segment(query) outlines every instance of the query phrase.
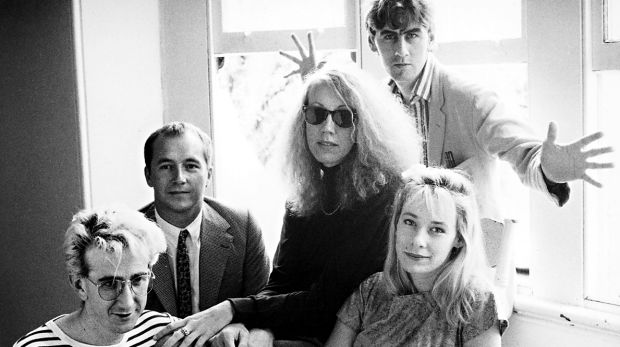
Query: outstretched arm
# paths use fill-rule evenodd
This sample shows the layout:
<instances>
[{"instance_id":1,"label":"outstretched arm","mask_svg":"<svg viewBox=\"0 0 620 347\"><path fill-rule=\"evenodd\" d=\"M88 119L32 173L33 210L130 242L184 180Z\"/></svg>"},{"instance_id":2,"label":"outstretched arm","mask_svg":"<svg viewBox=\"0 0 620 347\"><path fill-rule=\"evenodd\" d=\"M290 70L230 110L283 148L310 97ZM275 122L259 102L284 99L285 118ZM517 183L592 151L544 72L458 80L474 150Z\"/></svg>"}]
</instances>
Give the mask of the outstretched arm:
<instances>
[{"instance_id":1,"label":"outstretched arm","mask_svg":"<svg viewBox=\"0 0 620 347\"><path fill-rule=\"evenodd\" d=\"M233 310L229 301L224 301L204 311L202 311L175 322L169 324L154 336L155 341L166 337L168 338L162 347L180 347L201 346L205 344L210 338L231 322L233 315Z\"/></svg>"},{"instance_id":2,"label":"outstretched arm","mask_svg":"<svg viewBox=\"0 0 620 347\"><path fill-rule=\"evenodd\" d=\"M586 150L584 148L591 143L599 139L604 135L601 131L584 137L574 142L567 145L556 144L558 130L557 124L550 122L548 130L547 138L543 143L541 157L541 165L543 172L548 179L555 182L560 183L581 179L597 187L602 187L601 183L595 180L587 174L586 169L594 169L613 168L614 164L610 162L600 162L588 161L588 159L604 154L613 152L612 147L602 147Z\"/></svg>"},{"instance_id":3,"label":"outstretched arm","mask_svg":"<svg viewBox=\"0 0 620 347\"><path fill-rule=\"evenodd\" d=\"M312 33L308 32L307 36L308 40L308 50L302 45L298 38L294 33L290 35L298 49L300 57L299 58L285 52L279 50L279 54L287 58L293 62L298 65L298 69L295 70L286 75L285 78L293 75L299 73L303 80L309 74L317 68L316 55Z\"/></svg>"}]
</instances>

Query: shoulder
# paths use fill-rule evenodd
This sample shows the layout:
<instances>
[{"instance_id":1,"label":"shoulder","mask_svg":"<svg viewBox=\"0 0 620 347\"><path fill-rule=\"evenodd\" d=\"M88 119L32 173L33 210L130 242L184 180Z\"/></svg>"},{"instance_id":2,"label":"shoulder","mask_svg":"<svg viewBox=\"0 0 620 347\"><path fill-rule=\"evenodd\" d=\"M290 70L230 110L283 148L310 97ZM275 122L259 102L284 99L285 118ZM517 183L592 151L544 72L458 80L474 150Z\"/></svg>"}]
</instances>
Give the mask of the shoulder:
<instances>
[{"instance_id":1,"label":"shoulder","mask_svg":"<svg viewBox=\"0 0 620 347\"><path fill-rule=\"evenodd\" d=\"M493 100L497 98L496 93L484 86L462 76L458 73L442 65L438 64L435 70L436 75L433 81L433 92L441 92L448 103L456 101L460 102L493 99Z\"/></svg>"},{"instance_id":2,"label":"shoulder","mask_svg":"<svg viewBox=\"0 0 620 347\"><path fill-rule=\"evenodd\" d=\"M472 312L467 323L464 327L463 332L464 341L468 341L477 336L491 327L498 324L499 320L497 310L494 294L488 289L478 287L474 287L472 291L473 293Z\"/></svg>"},{"instance_id":3,"label":"shoulder","mask_svg":"<svg viewBox=\"0 0 620 347\"><path fill-rule=\"evenodd\" d=\"M223 217L228 220L230 218L243 219L247 219L249 214L248 209L238 207L230 205L209 197L205 197L204 201L208 206L214 210Z\"/></svg>"},{"instance_id":4,"label":"shoulder","mask_svg":"<svg viewBox=\"0 0 620 347\"><path fill-rule=\"evenodd\" d=\"M144 310L138 320L134 328L128 333L128 342L133 342L135 346L139 346L144 341L149 341L153 336L167 325L179 319L167 313L163 313L149 310ZM137 340L142 342L136 344Z\"/></svg>"},{"instance_id":5,"label":"shoulder","mask_svg":"<svg viewBox=\"0 0 620 347\"><path fill-rule=\"evenodd\" d=\"M65 316L61 315L49 321L35 329L29 332L17 340L13 346L14 347L32 347L47 346L59 344L63 341L52 329L48 324L54 324L53 321L63 316Z\"/></svg>"},{"instance_id":6,"label":"shoulder","mask_svg":"<svg viewBox=\"0 0 620 347\"><path fill-rule=\"evenodd\" d=\"M155 220L155 206L153 201L145 206L139 209L139 212L144 214L145 216L146 217L152 220Z\"/></svg>"}]
</instances>

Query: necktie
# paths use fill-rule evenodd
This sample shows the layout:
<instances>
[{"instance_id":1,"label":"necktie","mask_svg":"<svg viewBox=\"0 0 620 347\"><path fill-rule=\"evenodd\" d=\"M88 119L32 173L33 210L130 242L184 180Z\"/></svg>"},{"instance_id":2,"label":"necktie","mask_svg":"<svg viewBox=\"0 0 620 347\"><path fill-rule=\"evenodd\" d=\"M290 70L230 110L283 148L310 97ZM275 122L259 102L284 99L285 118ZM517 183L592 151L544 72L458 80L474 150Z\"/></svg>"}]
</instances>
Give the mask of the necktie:
<instances>
[{"instance_id":1,"label":"necktie","mask_svg":"<svg viewBox=\"0 0 620 347\"><path fill-rule=\"evenodd\" d=\"M188 230L182 230L179 235L177 247L176 261L177 275L177 301L178 317L183 318L192 314L192 297L191 292L190 269L188 249L187 250L186 239L189 235Z\"/></svg>"}]
</instances>

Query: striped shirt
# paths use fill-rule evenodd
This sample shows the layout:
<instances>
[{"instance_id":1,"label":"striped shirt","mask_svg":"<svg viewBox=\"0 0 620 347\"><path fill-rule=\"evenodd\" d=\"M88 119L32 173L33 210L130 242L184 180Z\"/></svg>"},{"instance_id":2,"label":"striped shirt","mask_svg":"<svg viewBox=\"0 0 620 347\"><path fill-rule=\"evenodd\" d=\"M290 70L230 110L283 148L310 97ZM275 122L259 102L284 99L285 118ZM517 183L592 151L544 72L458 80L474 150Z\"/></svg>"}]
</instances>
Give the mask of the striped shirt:
<instances>
[{"instance_id":1,"label":"striped shirt","mask_svg":"<svg viewBox=\"0 0 620 347\"><path fill-rule=\"evenodd\" d=\"M400 103L405 106L409 114L415 121L416 127L423 140L423 157L425 166L428 166L428 151L427 147L428 137L429 109L429 103L431 95L431 86L432 78L435 66L435 61L433 55L429 54L426 63L419 76L414 83L410 100L405 101L403 95L394 81L390 79L389 86L392 92Z\"/></svg>"},{"instance_id":2,"label":"striped shirt","mask_svg":"<svg viewBox=\"0 0 620 347\"><path fill-rule=\"evenodd\" d=\"M177 320L177 318L171 316L167 313L160 313L155 311L145 310L138 319L135 327L125 335L120 343L106 347L123 347L146 346L153 346L156 342L151 338L168 324ZM75 347L92 347L95 345L84 344L73 339L64 333L57 325L56 321L66 315L60 315L22 337L12 347L47 347L52 346Z\"/></svg>"}]
</instances>

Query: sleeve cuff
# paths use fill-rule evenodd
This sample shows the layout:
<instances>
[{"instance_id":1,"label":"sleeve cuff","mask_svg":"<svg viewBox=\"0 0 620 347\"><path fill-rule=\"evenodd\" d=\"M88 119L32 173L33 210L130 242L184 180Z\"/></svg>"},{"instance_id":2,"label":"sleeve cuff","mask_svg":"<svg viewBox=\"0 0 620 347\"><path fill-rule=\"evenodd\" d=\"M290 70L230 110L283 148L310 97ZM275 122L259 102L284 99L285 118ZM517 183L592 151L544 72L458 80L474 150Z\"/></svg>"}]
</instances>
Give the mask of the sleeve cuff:
<instances>
[{"instance_id":1,"label":"sleeve cuff","mask_svg":"<svg viewBox=\"0 0 620 347\"><path fill-rule=\"evenodd\" d=\"M227 299L230 303L232 307L233 311L233 316L232 323L246 322L251 314L254 310L254 300L250 296L245 298L235 298Z\"/></svg>"},{"instance_id":2,"label":"sleeve cuff","mask_svg":"<svg viewBox=\"0 0 620 347\"><path fill-rule=\"evenodd\" d=\"M559 206L563 206L568 200L570 196L570 188L568 183L557 183L552 181L547 178L544 172L540 166L540 171L548 192L554 197Z\"/></svg>"}]
</instances>

